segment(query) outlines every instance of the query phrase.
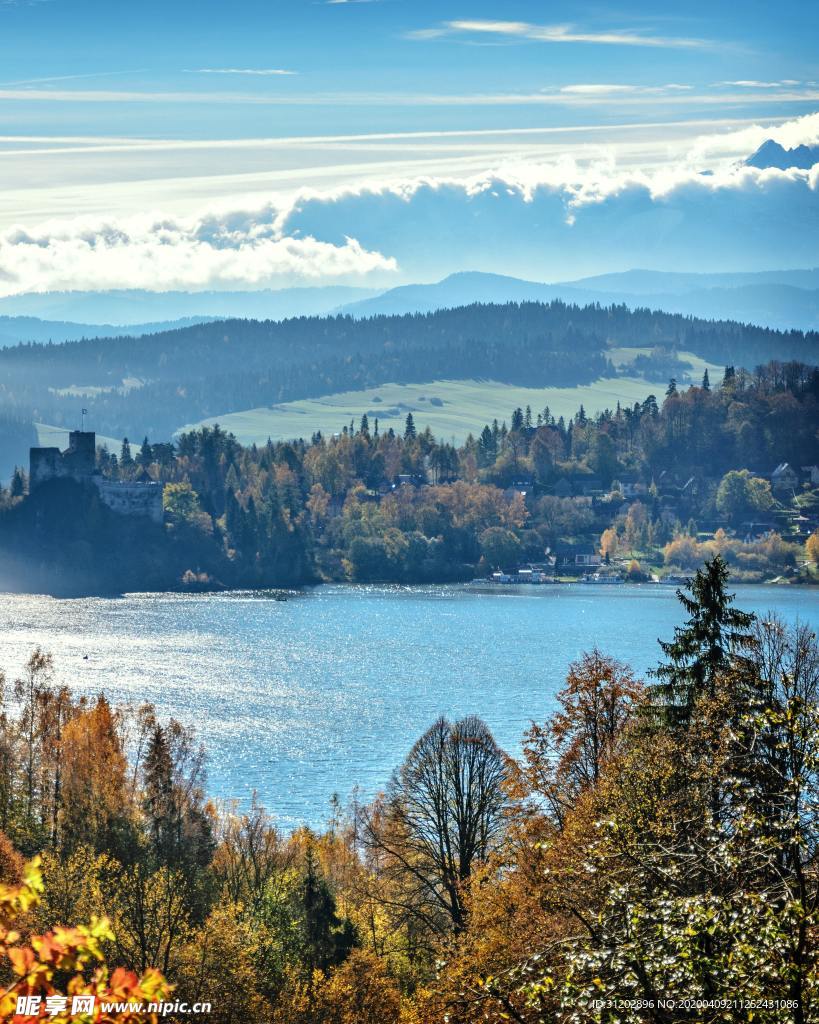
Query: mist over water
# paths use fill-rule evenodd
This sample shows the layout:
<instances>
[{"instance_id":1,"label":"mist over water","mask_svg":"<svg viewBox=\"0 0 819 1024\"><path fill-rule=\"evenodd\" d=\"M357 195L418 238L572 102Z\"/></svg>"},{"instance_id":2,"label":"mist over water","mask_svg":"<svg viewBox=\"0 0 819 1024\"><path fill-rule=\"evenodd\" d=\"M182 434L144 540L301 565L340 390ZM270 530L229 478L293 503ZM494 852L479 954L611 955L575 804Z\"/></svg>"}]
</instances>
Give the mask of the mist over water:
<instances>
[{"instance_id":1,"label":"mist over water","mask_svg":"<svg viewBox=\"0 0 819 1024\"><path fill-rule=\"evenodd\" d=\"M208 751L209 795L247 805L255 791L282 827L325 824L334 792L345 800L356 786L366 798L383 786L415 740L437 716L476 713L487 721L500 744L513 755L519 752L521 735L531 719L541 720L550 712L570 661L595 644L643 674L658 661L657 637L668 638L684 616L671 587L623 586L616 590L578 585L480 592L463 587L330 586L309 590L282 603L261 592L193 596L161 594L67 600L25 595L0 596L0 668L13 680L36 644L54 655L56 678L78 695L105 692L113 703L153 701L161 717L172 716L195 729ZM819 629L819 591L784 587L736 587L738 606L762 614L773 611L790 623L798 618Z\"/></svg>"}]
</instances>

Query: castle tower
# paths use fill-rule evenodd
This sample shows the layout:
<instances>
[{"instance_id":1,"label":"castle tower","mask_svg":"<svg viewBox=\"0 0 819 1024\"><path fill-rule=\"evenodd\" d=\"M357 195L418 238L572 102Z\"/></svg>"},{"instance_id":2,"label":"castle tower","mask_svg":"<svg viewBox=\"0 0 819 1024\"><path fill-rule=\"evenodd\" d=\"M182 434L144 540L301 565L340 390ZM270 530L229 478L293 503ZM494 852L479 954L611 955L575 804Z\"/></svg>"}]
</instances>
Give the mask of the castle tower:
<instances>
[{"instance_id":1,"label":"castle tower","mask_svg":"<svg viewBox=\"0 0 819 1024\"><path fill-rule=\"evenodd\" d=\"M63 456L68 473L75 477L90 477L94 472L96 461L96 450L95 431L71 431L69 435L69 447Z\"/></svg>"}]
</instances>

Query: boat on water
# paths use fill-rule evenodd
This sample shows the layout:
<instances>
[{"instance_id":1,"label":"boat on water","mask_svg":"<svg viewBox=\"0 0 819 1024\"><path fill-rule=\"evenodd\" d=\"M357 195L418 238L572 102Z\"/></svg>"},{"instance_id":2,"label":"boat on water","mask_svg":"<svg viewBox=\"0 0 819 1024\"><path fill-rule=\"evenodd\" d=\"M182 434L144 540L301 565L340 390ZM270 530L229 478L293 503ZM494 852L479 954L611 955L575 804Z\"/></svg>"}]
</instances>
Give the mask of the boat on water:
<instances>
[{"instance_id":1,"label":"boat on water","mask_svg":"<svg viewBox=\"0 0 819 1024\"><path fill-rule=\"evenodd\" d=\"M620 575L613 573L603 573L597 572L584 577L582 583L589 585L622 585L626 582Z\"/></svg>"},{"instance_id":2,"label":"boat on water","mask_svg":"<svg viewBox=\"0 0 819 1024\"><path fill-rule=\"evenodd\" d=\"M472 585L534 585L555 584L555 579L551 574L545 571L527 568L511 572L495 572L488 577L471 580Z\"/></svg>"}]
</instances>

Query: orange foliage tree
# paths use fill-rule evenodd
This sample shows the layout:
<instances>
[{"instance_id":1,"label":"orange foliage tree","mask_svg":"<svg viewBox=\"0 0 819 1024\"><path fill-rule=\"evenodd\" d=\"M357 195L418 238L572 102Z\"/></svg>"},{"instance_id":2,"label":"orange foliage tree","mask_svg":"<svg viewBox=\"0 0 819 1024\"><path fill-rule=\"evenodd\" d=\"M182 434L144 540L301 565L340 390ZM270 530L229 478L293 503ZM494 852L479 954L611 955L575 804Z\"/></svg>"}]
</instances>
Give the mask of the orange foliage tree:
<instances>
[{"instance_id":1,"label":"orange foliage tree","mask_svg":"<svg viewBox=\"0 0 819 1024\"><path fill-rule=\"evenodd\" d=\"M20 1023L47 1018L55 1024L138 1024L158 1021L159 1014L147 1011L148 1005L166 1002L171 989L159 971L150 968L140 976L121 968L112 969L106 964L102 945L114 938L107 919L92 919L91 924L74 927L58 926L42 935L31 936L27 944L22 937L27 917L39 901L43 886L39 857L26 864L21 884L13 886L0 885L0 956L4 974L12 979L0 995L0 1021ZM90 1011L82 1013L72 1012L75 996L93 996ZM103 1010L106 1003L125 1003L143 1006L145 1010L125 1009ZM55 981L71 976L64 988L57 989ZM49 1011L64 1001L64 1005L56 1013Z\"/></svg>"}]
</instances>

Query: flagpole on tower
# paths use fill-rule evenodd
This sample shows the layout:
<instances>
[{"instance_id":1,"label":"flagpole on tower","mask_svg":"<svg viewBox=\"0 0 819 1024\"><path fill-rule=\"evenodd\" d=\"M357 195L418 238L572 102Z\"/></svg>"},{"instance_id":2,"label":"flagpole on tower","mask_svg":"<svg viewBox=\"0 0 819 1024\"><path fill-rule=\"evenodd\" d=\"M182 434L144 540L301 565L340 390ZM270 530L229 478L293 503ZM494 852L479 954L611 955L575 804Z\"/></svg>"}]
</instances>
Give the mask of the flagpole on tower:
<instances>
[{"instance_id":1,"label":"flagpole on tower","mask_svg":"<svg viewBox=\"0 0 819 1024\"><path fill-rule=\"evenodd\" d=\"M84 433L84 423L85 417L88 413L88 410L82 407L81 412L81 428Z\"/></svg>"}]
</instances>

